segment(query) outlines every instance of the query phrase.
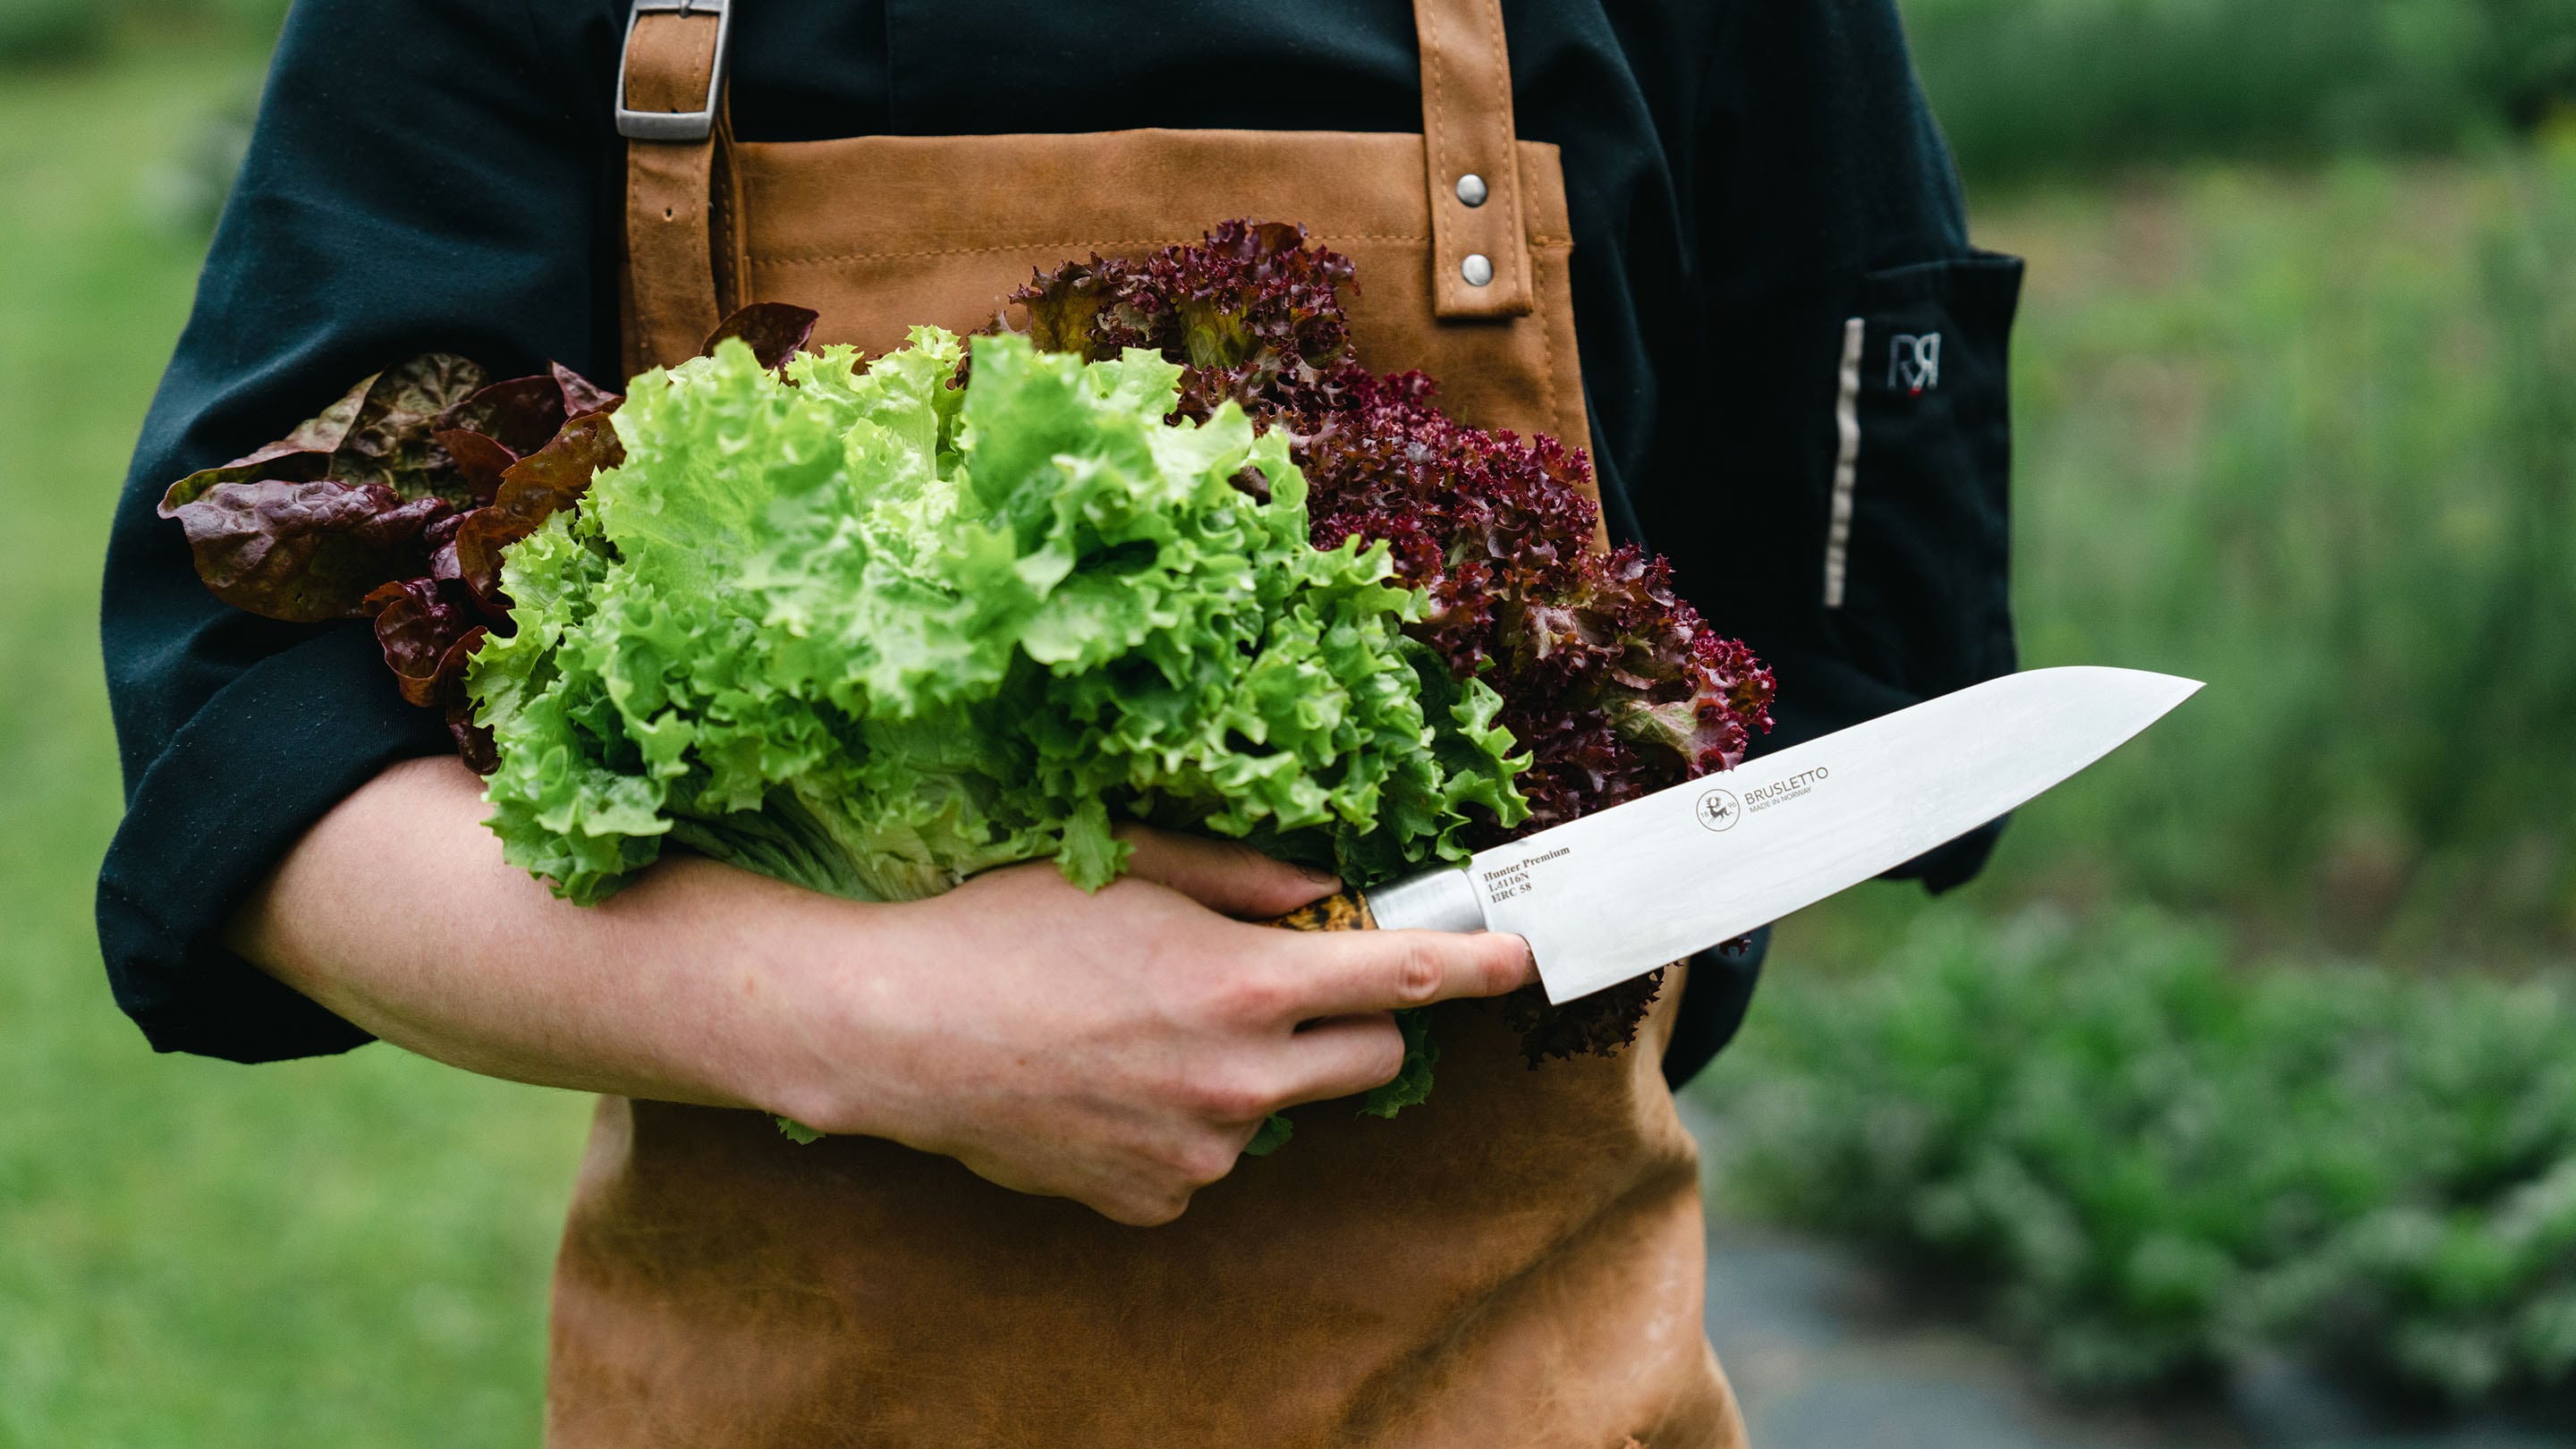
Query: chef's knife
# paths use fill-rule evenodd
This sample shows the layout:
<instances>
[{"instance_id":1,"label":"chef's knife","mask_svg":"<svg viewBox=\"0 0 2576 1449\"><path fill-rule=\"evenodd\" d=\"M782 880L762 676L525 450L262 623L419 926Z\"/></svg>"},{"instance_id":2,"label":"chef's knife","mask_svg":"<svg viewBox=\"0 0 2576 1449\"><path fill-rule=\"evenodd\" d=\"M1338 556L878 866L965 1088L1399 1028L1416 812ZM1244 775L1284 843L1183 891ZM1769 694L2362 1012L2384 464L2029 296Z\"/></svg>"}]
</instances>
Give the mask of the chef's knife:
<instances>
[{"instance_id":1,"label":"chef's knife","mask_svg":"<svg viewBox=\"0 0 2576 1449\"><path fill-rule=\"evenodd\" d=\"M1549 999L1562 1004L1707 949L1884 872L2012 810L2133 737L2202 687L2197 681L2125 669L2065 666L1992 680L1479 853L1464 869L1443 869L1318 903L1279 922L1307 929L1360 928L1512 931L1528 939Z\"/></svg>"}]
</instances>

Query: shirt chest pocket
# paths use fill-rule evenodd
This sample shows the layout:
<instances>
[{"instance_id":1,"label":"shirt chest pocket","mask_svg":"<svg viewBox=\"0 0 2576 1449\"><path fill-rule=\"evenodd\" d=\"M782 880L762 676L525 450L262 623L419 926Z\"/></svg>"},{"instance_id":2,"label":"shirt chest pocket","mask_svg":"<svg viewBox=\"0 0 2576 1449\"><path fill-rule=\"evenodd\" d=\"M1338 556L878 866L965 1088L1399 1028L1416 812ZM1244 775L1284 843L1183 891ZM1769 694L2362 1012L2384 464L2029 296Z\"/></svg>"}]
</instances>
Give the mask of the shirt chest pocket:
<instances>
[{"instance_id":1,"label":"shirt chest pocket","mask_svg":"<svg viewBox=\"0 0 2576 1449\"><path fill-rule=\"evenodd\" d=\"M1982 254L1874 272L1863 279L1853 315L1843 320L1824 540L1815 578L1827 631L1840 653L1872 674L1927 698L2014 668L2008 575L2010 446L2008 341L2023 269L2019 259Z\"/></svg>"}]
</instances>

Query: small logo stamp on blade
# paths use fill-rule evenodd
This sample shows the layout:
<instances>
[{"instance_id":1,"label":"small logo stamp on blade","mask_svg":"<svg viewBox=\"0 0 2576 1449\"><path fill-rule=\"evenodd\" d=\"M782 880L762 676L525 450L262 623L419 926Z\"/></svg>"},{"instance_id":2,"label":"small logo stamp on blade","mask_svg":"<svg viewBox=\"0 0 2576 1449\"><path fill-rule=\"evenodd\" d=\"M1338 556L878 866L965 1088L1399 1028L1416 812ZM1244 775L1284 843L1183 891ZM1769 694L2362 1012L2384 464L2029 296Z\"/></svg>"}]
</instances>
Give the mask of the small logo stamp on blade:
<instances>
[{"instance_id":1,"label":"small logo stamp on blade","mask_svg":"<svg viewBox=\"0 0 2576 1449\"><path fill-rule=\"evenodd\" d=\"M1696 818L1703 827L1713 832L1723 832L1732 828L1740 819L1743 813L1736 795L1724 789L1713 789L1704 793L1698 800L1695 810Z\"/></svg>"}]
</instances>

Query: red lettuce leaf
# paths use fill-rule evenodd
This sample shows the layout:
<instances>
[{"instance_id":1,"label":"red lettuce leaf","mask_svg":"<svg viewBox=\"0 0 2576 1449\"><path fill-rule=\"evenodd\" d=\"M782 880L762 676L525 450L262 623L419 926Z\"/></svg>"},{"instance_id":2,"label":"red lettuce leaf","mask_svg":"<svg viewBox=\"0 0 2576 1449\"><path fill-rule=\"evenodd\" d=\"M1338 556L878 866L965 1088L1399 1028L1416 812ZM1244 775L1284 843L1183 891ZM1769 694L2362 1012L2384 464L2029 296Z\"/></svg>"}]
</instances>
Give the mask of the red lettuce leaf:
<instances>
[{"instance_id":1,"label":"red lettuce leaf","mask_svg":"<svg viewBox=\"0 0 2576 1449\"><path fill-rule=\"evenodd\" d=\"M568 419L600 412L614 412L623 399L621 395L596 386L561 364L550 364L550 374L558 388L562 402L562 413Z\"/></svg>"},{"instance_id":2,"label":"red lettuce leaf","mask_svg":"<svg viewBox=\"0 0 2576 1449\"><path fill-rule=\"evenodd\" d=\"M503 475L492 504L465 515L453 538L455 575L478 599L506 610L499 587L504 548L541 528L550 516L579 502L598 471L623 462L623 450L608 413L594 413L572 419L544 448L512 464Z\"/></svg>"},{"instance_id":3,"label":"red lettuce leaf","mask_svg":"<svg viewBox=\"0 0 2576 1449\"><path fill-rule=\"evenodd\" d=\"M498 767L495 745L490 733L473 723L473 704L465 683L466 667L475 649L490 632L473 600L453 581L420 578L386 585L369 595L364 608L374 615L376 639L405 699L414 705L440 710L463 759L481 774Z\"/></svg>"},{"instance_id":4,"label":"red lettuce leaf","mask_svg":"<svg viewBox=\"0 0 2576 1449\"><path fill-rule=\"evenodd\" d=\"M378 375L365 378L320 414L297 426L287 437L227 463L190 474L169 486L159 507L160 516L168 518L218 484L270 480L311 481L327 476L332 458L377 381Z\"/></svg>"},{"instance_id":5,"label":"red lettuce leaf","mask_svg":"<svg viewBox=\"0 0 2576 1449\"><path fill-rule=\"evenodd\" d=\"M483 387L487 376L479 364L447 354L426 354L378 375L335 452L329 476L345 482L386 486L408 498L443 495L451 502L466 501L454 484L454 464L434 437L444 415Z\"/></svg>"},{"instance_id":6,"label":"red lettuce leaf","mask_svg":"<svg viewBox=\"0 0 2576 1449\"><path fill-rule=\"evenodd\" d=\"M435 437L454 463L462 489L477 505L490 503L497 494L504 474L517 460L518 455L499 441L481 432L452 428L437 430Z\"/></svg>"},{"instance_id":7,"label":"red lettuce leaf","mask_svg":"<svg viewBox=\"0 0 2576 1449\"><path fill-rule=\"evenodd\" d=\"M435 436L444 413L482 386L483 371L470 361L445 354L427 354L363 380L325 410L278 441L225 464L193 473L169 486L159 510L165 518L224 483L333 481L384 486L407 500L438 496L455 505L470 501L457 484L455 464Z\"/></svg>"},{"instance_id":8,"label":"red lettuce leaf","mask_svg":"<svg viewBox=\"0 0 2576 1449\"><path fill-rule=\"evenodd\" d=\"M368 378L276 444L172 484L158 511L184 526L200 576L216 596L245 610L296 623L368 616L404 699L442 712L463 758L485 773L498 765L489 734L474 725L464 681L465 663L493 627L508 628L508 601L499 594L500 550L579 497L597 469L623 457L607 417L623 400L557 364L542 374L487 384L485 370L465 359L433 353Z\"/></svg>"},{"instance_id":9,"label":"red lettuce leaf","mask_svg":"<svg viewBox=\"0 0 2576 1449\"><path fill-rule=\"evenodd\" d=\"M374 617L375 634L405 700L427 708L437 703L446 659L454 645L484 627L471 599L453 598L443 581L423 577L385 585L370 594L363 605Z\"/></svg>"},{"instance_id":10,"label":"red lettuce leaf","mask_svg":"<svg viewBox=\"0 0 2576 1449\"><path fill-rule=\"evenodd\" d=\"M289 622L308 623L361 615L366 596L382 582L427 567L424 525L449 511L448 503L433 497L406 500L386 486L329 481L218 482L187 503L161 512L183 524L200 577L218 598L249 611Z\"/></svg>"},{"instance_id":11,"label":"red lettuce leaf","mask_svg":"<svg viewBox=\"0 0 2576 1449\"><path fill-rule=\"evenodd\" d=\"M492 383L446 413L434 435L454 463L464 487L480 505L494 502L506 471L520 459L540 451L564 430L568 420L615 411L623 397L598 387L560 364L551 364L549 372Z\"/></svg>"},{"instance_id":12,"label":"red lettuce leaf","mask_svg":"<svg viewBox=\"0 0 2576 1449\"><path fill-rule=\"evenodd\" d=\"M540 374L493 382L448 411L440 420L441 429L479 433L517 457L537 450L560 429L567 417L564 392L553 376Z\"/></svg>"},{"instance_id":13,"label":"red lettuce leaf","mask_svg":"<svg viewBox=\"0 0 2576 1449\"><path fill-rule=\"evenodd\" d=\"M764 368L776 369L808 345L819 319L818 311L780 302L760 302L743 307L724 319L706 341L700 352L710 356L721 342L730 338L744 340Z\"/></svg>"}]
</instances>

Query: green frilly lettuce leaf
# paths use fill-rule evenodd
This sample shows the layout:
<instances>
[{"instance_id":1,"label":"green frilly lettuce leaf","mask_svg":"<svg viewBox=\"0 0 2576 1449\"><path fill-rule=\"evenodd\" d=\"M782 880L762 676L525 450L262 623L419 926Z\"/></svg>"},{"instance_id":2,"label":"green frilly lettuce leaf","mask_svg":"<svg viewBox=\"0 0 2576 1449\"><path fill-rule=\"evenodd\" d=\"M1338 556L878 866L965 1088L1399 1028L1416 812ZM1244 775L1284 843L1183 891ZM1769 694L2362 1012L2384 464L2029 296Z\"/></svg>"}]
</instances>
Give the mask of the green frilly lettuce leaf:
<instances>
[{"instance_id":1,"label":"green frilly lettuce leaf","mask_svg":"<svg viewBox=\"0 0 2576 1449\"><path fill-rule=\"evenodd\" d=\"M1385 546L1311 547L1305 483L1279 435L1258 436L1238 407L1173 425L1181 369L1145 350L1098 362L1035 352L1018 337L979 338L966 387L959 339L929 328L868 366L848 347L795 355L773 371L742 342L637 382L614 423L625 461L598 474L578 513L558 512L506 550L502 581L517 632L482 644L468 679L500 758L487 793L507 856L576 901L595 902L657 857L666 840L837 896L919 899L1000 863L1049 857L1086 889L1107 884L1124 864L1112 824L1129 818L1247 838L1278 855L1334 863L1363 884L1432 859L1464 860L1471 815L1508 827L1526 811L1512 778L1523 767L1490 688L1452 673L1402 630L1423 599L1395 579Z\"/></svg>"}]
</instances>

